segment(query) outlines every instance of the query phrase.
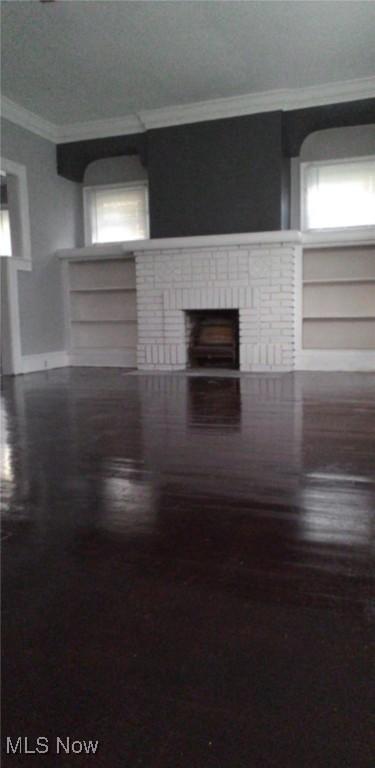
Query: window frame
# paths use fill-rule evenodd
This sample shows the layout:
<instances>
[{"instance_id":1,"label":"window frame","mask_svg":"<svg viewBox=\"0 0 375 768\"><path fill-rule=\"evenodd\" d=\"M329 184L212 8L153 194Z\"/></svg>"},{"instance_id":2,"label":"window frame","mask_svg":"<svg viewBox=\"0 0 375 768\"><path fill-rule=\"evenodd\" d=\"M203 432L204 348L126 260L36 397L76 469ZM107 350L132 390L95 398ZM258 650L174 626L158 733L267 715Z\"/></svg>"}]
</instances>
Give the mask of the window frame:
<instances>
[{"instance_id":1,"label":"window frame","mask_svg":"<svg viewBox=\"0 0 375 768\"><path fill-rule=\"evenodd\" d=\"M101 246L121 242L132 242L130 241L108 241L108 243L99 242L95 243L93 242L91 226L91 201L93 192L99 190L106 190L143 188L145 192L146 208L146 237L143 239L149 239L150 235L149 197L149 185L147 180L142 179L138 181L123 182L111 184L100 184L85 186L83 188L84 229L84 238L86 246ZM143 238L138 240L142 242Z\"/></svg>"},{"instance_id":2,"label":"window frame","mask_svg":"<svg viewBox=\"0 0 375 768\"><path fill-rule=\"evenodd\" d=\"M326 166L360 163L371 161L375 163L375 155L357 156L324 160L305 161L300 163L300 212L301 220L300 224L302 233L334 233L346 231L354 233L374 229L374 224L362 225L350 225L337 227L311 228L307 227L307 169Z\"/></svg>"},{"instance_id":3,"label":"window frame","mask_svg":"<svg viewBox=\"0 0 375 768\"><path fill-rule=\"evenodd\" d=\"M0 161L0 168L7 176L11 177L12 192L14 208L13 215L13 220L17 221L16 233L11 231L12 252L11 256L2 256L1 258L11 259L17 270L32 271L31 234L27 171L26 166L15 162L1 156ZM12 215L10 212L10 223L12 231Z\"/></svg>"}]
</instances>

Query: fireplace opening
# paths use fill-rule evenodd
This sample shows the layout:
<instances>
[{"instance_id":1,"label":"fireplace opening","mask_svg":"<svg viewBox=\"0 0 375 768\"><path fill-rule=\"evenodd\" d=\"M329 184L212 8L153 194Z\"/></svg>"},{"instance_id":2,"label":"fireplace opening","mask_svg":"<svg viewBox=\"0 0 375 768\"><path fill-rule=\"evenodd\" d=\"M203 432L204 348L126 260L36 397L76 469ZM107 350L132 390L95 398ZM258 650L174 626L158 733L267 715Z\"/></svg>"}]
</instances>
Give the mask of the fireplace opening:
<instances>
[{"instance_id":1,"label":"fireplace opening","mask_svg":"<svg viewBox=\"0 0 375 768\"><path fill-rule=\"evenodd\" d=\"M186 332L189 365L193 368L200 367L239 369L239 327L238 310L193 310L186 312Z\"/></svg>"}]
</instances>

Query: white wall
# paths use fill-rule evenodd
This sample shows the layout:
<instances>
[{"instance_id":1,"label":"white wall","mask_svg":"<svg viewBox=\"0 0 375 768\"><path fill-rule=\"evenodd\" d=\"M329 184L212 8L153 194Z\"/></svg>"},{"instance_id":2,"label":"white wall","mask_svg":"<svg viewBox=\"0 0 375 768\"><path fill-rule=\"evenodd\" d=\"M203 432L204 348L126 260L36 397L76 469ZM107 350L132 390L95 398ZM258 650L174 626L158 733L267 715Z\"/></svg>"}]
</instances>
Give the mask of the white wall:
<instances>
[{"instance_id":1,"label":"white wall","mask_svg":"<svg viewBox=\"0 0 375 768\"><path fill-rule=\"evenodd\" d=\"M46 352L54 352L65 349L63 305L60 265L54 254L57 249L72 247L83 244L82 217L82 202L81 185L65 180L57 175L56 166L56 148L54 144L2 118L1 124L2 134L2 157L25 166L27 171L31 234L32 272L18 272L18 284L21 334L21 349L23 355L39 355Z\"/></svg>"}]
</instances>

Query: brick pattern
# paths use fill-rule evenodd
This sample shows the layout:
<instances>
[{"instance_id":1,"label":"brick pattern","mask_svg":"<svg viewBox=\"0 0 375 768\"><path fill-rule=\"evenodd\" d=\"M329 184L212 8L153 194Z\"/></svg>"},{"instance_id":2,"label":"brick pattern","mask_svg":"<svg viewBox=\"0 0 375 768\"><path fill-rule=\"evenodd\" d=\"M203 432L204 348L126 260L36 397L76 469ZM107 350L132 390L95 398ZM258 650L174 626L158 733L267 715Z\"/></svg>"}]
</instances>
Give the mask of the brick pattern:
<instances>
[{"instance_id":1,"label":"brick pattern","mask_svg":"<svg viewBox=\"0 0 375 768\"><path fill-rule=\"evenodd\" d=\"M241 371L290 371L294 369L296 310L296 260L298 247L289 244L273 246L268 244L260 247L242 246L199 251L189 248L173 251L137 252L136 258L137 311L138 317L138 367L142 370L185 370L187 359L185 310L204 309L239 309L240 367Z\"/></svg>"}]
</instances>

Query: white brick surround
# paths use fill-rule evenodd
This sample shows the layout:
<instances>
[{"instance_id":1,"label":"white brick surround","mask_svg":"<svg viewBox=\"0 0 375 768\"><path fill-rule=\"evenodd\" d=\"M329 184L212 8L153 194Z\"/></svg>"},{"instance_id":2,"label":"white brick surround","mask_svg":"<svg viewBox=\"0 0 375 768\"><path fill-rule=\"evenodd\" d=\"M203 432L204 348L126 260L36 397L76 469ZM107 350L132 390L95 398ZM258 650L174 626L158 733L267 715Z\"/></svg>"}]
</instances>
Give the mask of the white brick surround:
<instances>
[{"instance_id":1,"label":"white brick surround","mask_svg":"<svg viewBox=\"0 0 375 768\"><path fill-rule=\"evenodd\" d=\"M185 332L185 311L199 309L239 309L240 371L292 371L295 366L295 353L299 323L300 303L300 267L301 249L295 232L249 235L179 239L175 241L155 241L136 252L137 315L138 319L138 369L143 370L179 370L187 368L187 354Z\"/></svg>"}]
</instances>

